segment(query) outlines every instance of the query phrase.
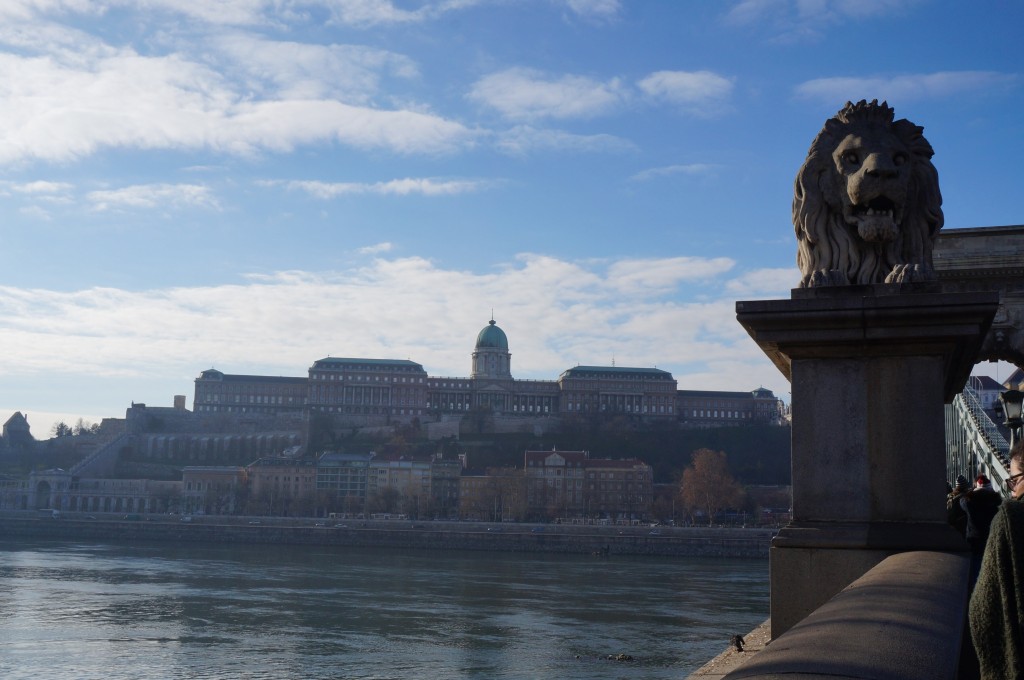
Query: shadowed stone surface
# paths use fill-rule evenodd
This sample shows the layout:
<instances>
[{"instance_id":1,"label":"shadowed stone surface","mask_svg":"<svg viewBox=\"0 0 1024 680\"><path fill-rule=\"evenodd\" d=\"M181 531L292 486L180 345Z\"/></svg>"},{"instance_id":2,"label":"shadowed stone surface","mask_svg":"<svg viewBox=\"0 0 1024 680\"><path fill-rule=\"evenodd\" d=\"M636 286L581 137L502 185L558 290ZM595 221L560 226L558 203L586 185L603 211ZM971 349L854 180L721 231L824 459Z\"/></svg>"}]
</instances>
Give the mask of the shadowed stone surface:
<instances>
[{"instance_id":1,"label":"shadowed stone surface","mask_svg":"<svg viewBox=\"0 0 1024 680\"><path fill-rule=\"evenodd\" d=\"M963 388L997 304L996 293L936 294L934 284L849 286L794 291L794 299L736 303L738 320L792 383L793 521L774 538L771 551L772 635L784 633L889 554L913 550L965 551L963 539L945 523L945 505L937 500L945 490L944 404Z\"/></svg>"},{"instance_id":2,"label":"shadowed stone surface","mask_svg":"<svg viewBox=\"0 0 1024 680\"><path fill-rule=\"evenodd\" d=\"M951 680L956 676L967 600L969 557L939 552L906 552L889 557L737 669L726 675L726 679L791 680L817 678L879 680Z\"/></svg>"}]
</instances>

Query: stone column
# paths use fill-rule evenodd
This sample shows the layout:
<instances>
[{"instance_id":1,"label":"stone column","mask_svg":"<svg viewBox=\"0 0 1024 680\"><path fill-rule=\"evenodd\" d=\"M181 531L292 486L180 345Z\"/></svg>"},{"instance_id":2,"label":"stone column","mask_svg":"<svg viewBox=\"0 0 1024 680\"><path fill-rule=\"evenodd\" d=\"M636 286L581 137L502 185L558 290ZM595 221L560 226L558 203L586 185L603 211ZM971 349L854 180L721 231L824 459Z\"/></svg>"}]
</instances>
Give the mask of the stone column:
<instances>
[{"instance_id":1,"label":"stone column","mask_svg":"<svg viewBox=\"0 0 1024 680\"><path fill-rule=\"evenodd\" d=\"M772 542L770 561L772 636L779 636L888 555L909 550L964 551L967 545L945 521L944 405L963 389L999 302L997 293L940 293L932 284L880 285L795 289L790 300L737 302L737 319L792 384L792 457L793 519Z\"/></svg>"}]
</instances>

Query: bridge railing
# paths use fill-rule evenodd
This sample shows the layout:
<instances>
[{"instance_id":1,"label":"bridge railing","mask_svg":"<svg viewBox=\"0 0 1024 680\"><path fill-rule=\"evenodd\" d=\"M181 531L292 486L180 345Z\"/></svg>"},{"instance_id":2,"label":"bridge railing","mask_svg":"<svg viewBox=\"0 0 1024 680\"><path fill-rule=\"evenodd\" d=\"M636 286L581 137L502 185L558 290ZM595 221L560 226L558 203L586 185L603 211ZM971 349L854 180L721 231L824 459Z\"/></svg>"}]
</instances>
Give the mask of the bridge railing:
<instances>
[{"instance_id":1,"label":"bridge railing","mask_svg":"<svg viewBox=\"0 0 1024 680\"><path fill-rule=\"evenodd\" d=\"M1005 494L1005 481L1009 474L1009 445L1002 433L986 412L976 392L968 384L946 409L945 429L946 437L947 480L951 483L961 474L972 480L979 472L987 475L992 481L995 489Z\"/></svg>"}]
</instances>

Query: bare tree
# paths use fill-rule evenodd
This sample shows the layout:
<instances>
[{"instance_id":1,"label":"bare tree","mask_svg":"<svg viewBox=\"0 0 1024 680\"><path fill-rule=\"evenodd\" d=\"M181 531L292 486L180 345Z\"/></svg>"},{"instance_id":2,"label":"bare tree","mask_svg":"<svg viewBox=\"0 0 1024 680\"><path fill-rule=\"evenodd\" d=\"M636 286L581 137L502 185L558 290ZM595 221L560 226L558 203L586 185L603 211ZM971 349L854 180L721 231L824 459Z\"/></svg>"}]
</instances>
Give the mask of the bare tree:
<instances>
[{"instance_id":1,"label":"bare tree","mask_svg":"<svg viewBox=\"0 0 1024 680\"><path fill-rule=\"evenodd\" d=\"M741 502L743 492L728 469L725 452L706 449L699 449L693 453L692 465L684 470L680 486L680 498L684 506L689 509L700 509L707 512L709 526L718 512L726 508L735 507Z\"/></svg>"}]
</instances>

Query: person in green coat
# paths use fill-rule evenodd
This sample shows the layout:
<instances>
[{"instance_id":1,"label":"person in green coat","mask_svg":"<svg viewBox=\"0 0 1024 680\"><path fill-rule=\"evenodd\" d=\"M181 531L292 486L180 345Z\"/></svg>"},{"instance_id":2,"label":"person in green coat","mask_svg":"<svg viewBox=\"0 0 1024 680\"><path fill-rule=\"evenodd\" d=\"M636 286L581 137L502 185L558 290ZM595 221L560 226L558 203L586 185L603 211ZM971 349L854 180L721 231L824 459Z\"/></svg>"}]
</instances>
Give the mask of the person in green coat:
<instances>
[{"instance_id":1,"label":"person in green coat","mask_svg":"<svg viewBox=\"0 0 1024 680\"><path fill-rule=\"evenodd\" d=\"M1019 502L1024 496L1024 442L1016 444L1010 454L1010 475L1006 482L1012 500L1001 505L992 522L977 581L970 600L969 611L970 630L980 668L981 680L1024 680L1024 503Z\"/></svg>"}]
</instances>

